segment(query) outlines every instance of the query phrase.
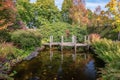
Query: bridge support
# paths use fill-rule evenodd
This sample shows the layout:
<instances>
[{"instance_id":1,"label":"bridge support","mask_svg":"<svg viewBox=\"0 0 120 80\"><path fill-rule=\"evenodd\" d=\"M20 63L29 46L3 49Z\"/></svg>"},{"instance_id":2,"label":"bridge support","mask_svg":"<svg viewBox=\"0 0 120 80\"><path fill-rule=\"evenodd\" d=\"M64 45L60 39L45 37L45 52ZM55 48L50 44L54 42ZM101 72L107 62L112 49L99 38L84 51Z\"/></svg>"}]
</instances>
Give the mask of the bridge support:
<instances>
[{"instance_id":1,"label":"bridge support","mask_svg":"<svg viewBox=\"0 0 120 80\"><path fill-rule=\"evenodd\" d=\"M75 54L77 50L76 41L77 43L76 36L73 35L72 38L72 43L74 44L74 48Z\"/></svg>"},{"instance_id":2,"label":"bridge support","mask_svg":"<svg viewBox=\"0 0 120 80\"><path fill-rule=\"evenodd\" d=\"M83 46L89 47L89 45L88 45L89 44L89 37L86 36L84 37L84 43L77 43L77 39L76 36L73 35L72 37L72 42L64 42L64 37L63 36L61 36L61 42L53 42L53 36L50 36L50 42L43 45L48 45L50 47L50 50L52 48L53 45L56 45L61 47L61 51L63 51L63 48L64 46L73 46L74 48L75 53L77 52L77 47L80 47L81 46L82 47ZM87 44L88 43L88 44Z\"/></svg>"},{"instance_id":3,"label":"bridge support","mask_svg":"<svg viewBox=\"0 0 120 80\"><path fill-rule=\"evenodd\" d=\"M63 51L63 44L64 40L63 36L61 36L61 51Z\"/></svg>"},{"instance_id":4,"label":"bridge support","mask_svg":"<svg viewBox=\"0 0 120 80\"><path fill-rule=\"evenodd\" d=\"M50 44L49 45L51 50L53 41L53 36L50 36Z\"/></svg>"}]
</instances>

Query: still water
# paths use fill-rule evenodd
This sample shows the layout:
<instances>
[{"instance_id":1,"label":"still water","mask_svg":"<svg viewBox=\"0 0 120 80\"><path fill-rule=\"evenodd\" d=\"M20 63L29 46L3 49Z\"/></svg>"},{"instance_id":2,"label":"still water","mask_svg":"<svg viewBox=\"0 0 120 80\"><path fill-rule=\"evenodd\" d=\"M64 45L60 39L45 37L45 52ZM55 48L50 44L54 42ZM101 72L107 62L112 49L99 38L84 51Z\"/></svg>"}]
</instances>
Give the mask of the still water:
<instances>
[{"instance_id":1,"label":"still water","mask_svg":"<svg viewBox=\"0 0 120 80\"><path fill-rule=\"evenodd\" d=\"M93 59L91 54L85 53L74 53L70 51L66 51L62 52L58 51L53 51L49 50L51 51L46 51L42 52L35 58L29 61L23 61L20 63L16 65L18 66L14 67L14 71L18 72L17 73L14 77L15 80L96 80L96 71L94 61L94 59Z\"/></svg>"}]
</instances>

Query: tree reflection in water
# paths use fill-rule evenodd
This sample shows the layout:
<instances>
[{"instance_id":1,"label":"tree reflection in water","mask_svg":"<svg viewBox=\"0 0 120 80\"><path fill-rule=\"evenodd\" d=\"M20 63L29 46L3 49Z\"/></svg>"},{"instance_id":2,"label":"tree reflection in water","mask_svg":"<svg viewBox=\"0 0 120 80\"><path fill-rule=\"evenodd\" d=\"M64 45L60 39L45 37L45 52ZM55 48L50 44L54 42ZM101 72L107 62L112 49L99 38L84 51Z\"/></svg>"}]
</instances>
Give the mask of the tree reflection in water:
<instances>
[{"instance_id":1,"label":"tree reflection in water","mask_svg":"<svg viewBox=\"0 0 120 80\"><path fill-rule=\"evenodd\" d=\"M94 60L90 54L82 53L72 53L69 51L60 52L58 51L54 51L50 50L50 52L48 51L42 52L35 58L29 61L24 61L19 64L15 67L14 68L13 70L17 71L17 74L14 76L15 80L95 80L96 78L96 72L94 64Z\"/></svg>"}]
</instances>

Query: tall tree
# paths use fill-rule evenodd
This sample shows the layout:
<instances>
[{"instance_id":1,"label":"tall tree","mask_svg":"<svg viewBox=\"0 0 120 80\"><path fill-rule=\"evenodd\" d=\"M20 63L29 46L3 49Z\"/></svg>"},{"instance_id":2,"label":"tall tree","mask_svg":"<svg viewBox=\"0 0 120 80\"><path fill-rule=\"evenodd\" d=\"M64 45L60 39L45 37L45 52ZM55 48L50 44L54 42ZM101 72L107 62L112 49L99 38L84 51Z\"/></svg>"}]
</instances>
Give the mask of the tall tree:
<instances>
[{"instance_id":1,"label":"tall tree","mask_svg":"<svg viewBox=\"0 0 120 80\"><path fill-rule=\"evenodd\" d=\"M15 21L16 17L16 10L15 5L13 1L14 0L0 0L0 30L3 29L7 28L7 27L12 25Z\"/></svg>"},{"instance_id":2,"label":"tall tree","mask_svg":"<svg viewBox=\"0 0 120 80\"><path fill-rule=\"evenodd\" d=\"M101 10L101 6L97 6L95 9L94 13L89 11L88 9L89 16L88 14L89 17L91 15L91 18L89 18L90 20L90 25L94 27L106 26L109 25L110 21L112 20L111 17L111 16L108 11ZM90 14L90 13L91 13L92 14Z\"/></svg>"},{"instance_id":3,"label":"tall tree","mask_svg":"<svg viewBox=\"0 0 120 80\"><path fill-rule=\"evenodd\" d=\"M70 9L70 14L69 15L73 22L73 24L78 24L79 26L83 25L87 25L89 22L88 18L88 14L87 10L85 6L85 1L83 0L73 0L72 7Z\"/></svg>"},{"instance_id":4,"label":"tall tree","mask_svg":"<svg viewBox=\"0 0 120 80\"><path fill-rule=\"evenodd\" d=\"M72 6L72 0L64 0L63 4L62 5L62 17L63 21L70 23L71 23L71 21L69 17L69 11Z\"/></svg>"},{"instance_id":5,"label":"tall tree","mask_svg":"<svg viewBox=\"0 0 120 80\"><path fill-rule=\"evenodd\" d=\"M57 7L56 5L55 7L55 1L53 0L37 0L36 4L38 7L37 6L38 14L39 15L43 18L47 19L50 23L54 22L59 21L60 15L59 11Z\"/></svg>"},{"instance_id":6,"label":"tall tree","mask_svg":"<svg viewBox=\"0 0 120 80\"><path fill-rule=\"evenodd\" d=\"M119 41L120 39L120 0L110 0L110 2L105 6L107 7L109 12L111 13L109 14L112 14L114 21L112 24L116 25L116 27L117 27L115 31L118 31L119 32L118 37Z\"/></svg>"},{"instance_id":7,"label":"tall tree","mask_svg":"<svg viewBox=\"0 0 120 80\"><path fill-rule=\"evenodd\" d=\"M119 32L120 31L120 0L110 0L110 2L105 6L107 7L109 12L110 12L110 15L111 13L113 17L114 19L114 20L113 24L115 24L119 25L118 28Z\"/></svg>"},{"instance_id":8,"label":"tall tree","mask_svg":"<svg viewBox=\"0 0 120 80\"><path fill-rule=\"evenodd\" d=\"M34 24L32 23L36 21L34 21L35 19L35 17L33 9L35 7L28 1L30 0L17 0L17 4L18 16L19 21L17 22L20 24L21 28L23 24L30 27L35 26L35 22Z\"/></svg>"},{"instance_id":9,"label":"tall tree","mask_svg":"<svg viewBox=\"0 0 120 80\"><path fill-rule=\"evenodd\" d=\"M54 2L54 0L38 0L34 3L30 3L30 1L28 0L17 0L17 7L19 14L20 19L22 19L22 20L27 26L32 28L39 27L48 23L50 23L55 22L59 20L59 11L55 5Z\"/></svg>"},{"instance_id":10,"label":"tall tree","mask_svg":"<svg viewBox=\"0 0 120 80\"><path fill-rule=\"evenodd\" d=\"M101 10L101 6L97 6L95 9L94 14L94 22L92 22L96 24L94 25L99 27L101 19L100 18Z\"/></svg>"}]
</instances>

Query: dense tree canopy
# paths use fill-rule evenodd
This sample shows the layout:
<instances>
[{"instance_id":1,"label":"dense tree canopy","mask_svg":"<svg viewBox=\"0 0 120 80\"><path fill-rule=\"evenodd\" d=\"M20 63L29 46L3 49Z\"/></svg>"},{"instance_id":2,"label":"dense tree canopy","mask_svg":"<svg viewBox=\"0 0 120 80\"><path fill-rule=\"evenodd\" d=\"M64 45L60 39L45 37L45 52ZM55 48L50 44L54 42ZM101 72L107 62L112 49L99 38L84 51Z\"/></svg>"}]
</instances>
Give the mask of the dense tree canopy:
<instances>
[{"instance_id":1,"label":"dense tree canopy","mask_svg":"<svg viewBox=\"0 0 120 80\"><path fill-rule=\"evenodd\" d=\"M37 0L36 4L37 8L36 8L38 12L38 15L42 17L43 18L47 19L50 23L54 22L59 21L60 15L58 14L60 14L58 9L56 5L55 7L55 3L54 0Z\"/></svg>"},{"instance_id":2,"label":"dense tree canopy","mask_svg":"<svg viewBox=\"0 0 120 80\"><path fill-rule=\"evenodd\" d=\"M72 0L64 0L63 4L62 5L62 15L63 21L71 23L71 19L69 17L69 11L72 6Z\"/></svg>"},{"instance_id":3,"label":"dense tree canopy","mask_svg":"<svg viewBox=\"0 0 120 80\"><path fill-rule=\"evenodd\" d=\"M3 29L7 28L7 27L12 25L15 21L16 17L16 10L14 2L11 0L0 0L0 30Z\"/></svg>"},{"instance_id":4,"label":"dense tree canopy","mask_svg":"<svg viewBox=\"0 0 120 80\"><path fill-rule=\"evenodd\" d=\"M90 24L93 26L97 27L104 26L109 24L109 19L110 21L109 17L110 17L107 13L107 12L102 10L101 7L102 6L97 6L95 9L94 13L92 13L92 18L90 20Z\"/></svg>"},{"instance_id":5,"label":"dense tree canopy","mask_svg":"<svg viewBox=\"0 0 120 80\"><path fill-rule=\"evenodd\" d=\"M42 25L46 24L50 22L50 23L55 22L59 20L59 12L56 6L55 5L53 0L38 0L34 3L30 3L29 0L18 0L17 3L17 7L19 14L20 19L23 19L21 20L25 22L28 27L32 27L32 28L41 26Z\"/></svg>"},{"instance_id":6,"label":"dense tree canopy","mask_svg":"<svg viewBox=\"0 0 120 80\"><path fill-rule=\"evenodd\" d=\"M87 9L86 9L84 0L73 0L72 7L70 9L70 14L69 15L72 20L74 24L83 25L85 25L89 23L88 16L88 14Z\"/></svg>"},{"instance_id":7,"label":"dense tree canopy","mask_svg":"<svg viewBox=\"0 0 120 80\"><path fill-rule=\"evenodd\" d=\"M30 4L29 0L17 0L17 6L18 14L18 18L29 26L30 24L30 22L34 21L34 15L32 9L33 8L32 4Z\"/></svg>"},{"instance_id":8,"label":"dense tree canopy","mask_svg":"<svg viewBox=\"0 0 120 80\"><path fill-rule=\"evenodd\" d=\"M110 15L111 13L114 19L113 25L114 24L115 26L116 24L118 28L117 29L119 32L120 30L120 0L110 0L110 2L105 6L107 7L109 12L110 12Z\"/></svg>"}]
</instances>

